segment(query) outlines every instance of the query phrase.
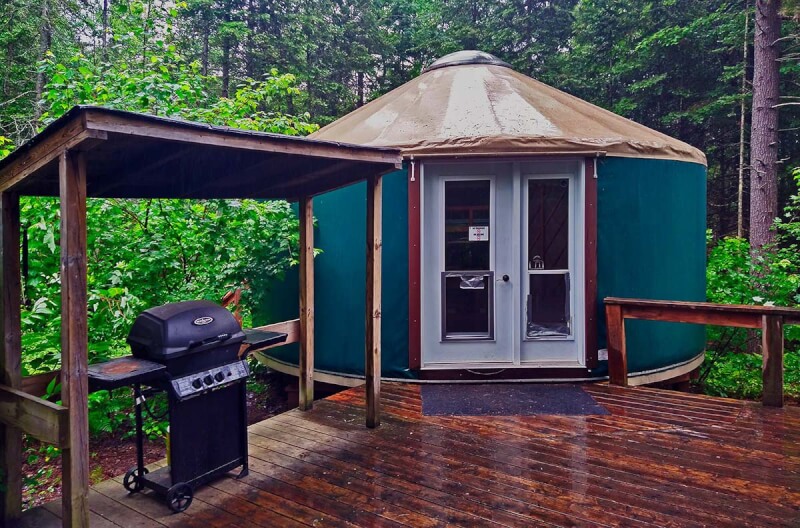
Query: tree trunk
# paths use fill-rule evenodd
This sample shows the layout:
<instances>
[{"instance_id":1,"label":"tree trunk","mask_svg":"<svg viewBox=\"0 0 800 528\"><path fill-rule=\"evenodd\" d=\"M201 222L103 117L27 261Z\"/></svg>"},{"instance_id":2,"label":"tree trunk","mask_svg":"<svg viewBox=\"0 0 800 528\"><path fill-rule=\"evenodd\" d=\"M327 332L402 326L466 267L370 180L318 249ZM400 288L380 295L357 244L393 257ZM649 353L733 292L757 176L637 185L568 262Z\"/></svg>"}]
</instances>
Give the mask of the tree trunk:
<instances>
[{"instance_id":1,"label":"tree trunk","mask_svg":"<svg viewBox=\"0 0 800 528\"><path fill-rule=\"evenodd\" d=\"M102 54L103 60L107 60L107 48L108 26L108 12L109 5L108 0L103 0L102 19L102 33L101 37L102 49Z\"/></svg>"},{"instance_id":2,"label":"tree trunk","mask_svg":"<svg viewBox=\"0 0 800 528\"><path fill-rule=\"evenodd\" d=\"M209 47L210 29L207 23L204 28L203 39L203 44L201 56L201 70L203 76L207 76L209 68Z\"/></svg>"},{"instance_id":3,"label":"tree trunk","mask_svg":"<svg viewBox=\"0 0 800 528\"><path fill-rule=\"evenodd\" d=\"M15 52L13 39L8 41L6 53L6 63L3 81L2 93L5 98L10 99L11 95L11 88L10 83L11 73L14 62Z\"/></svg>"},{"instance_id":4,"label":"tree trunk","mask_svg":"<svg viewBox=\"0 0 800 528\"><path fill-rule=\"evenodd\" d=\"M231 62L231 49L233 45L231 36L229 32L231 31L229 24L231 20L231 14L227 9L223 16L223 32L224 30L222 41L222 90L221 97L229 97ZM231 7L229 2L227 7Z\"/></svg>"},{"instance_id":5,"label":"tree trunk","mask_svg":"<svg viewBox=\"0 0 800 528\"><path fill-rule=\"evenodd\" d=\"M39 29L39 60L43 60L50 48L51 44L51 31L49 19L49 0L42 0L41 7L41 17ZM35 90L34 119L38 121L42 113L42 109L40 101L42 100L44 86L46 83L43 72L37 70Z\"/></svg>"},{"instance_id":6,"label":"tree trunk","mask_svg":"<svg viewBox=\"0 0 800 528\"><path fill-rule=\"evenodd\" d=\"M764 246L774 242L774 231L770 228L777 214L778 113L777 106L779 100L779 71L777 59L779 58L778 41L780 37L781 20L779 13L781 0L756 0L754 48L753 100L751 124L750 153L751 182L750 209L750 243L754 255L761 253Z\"/></svg>"},{"instance_id":7,"label":"tree trunk","mask_svg":"<svg viewBox=\"0 0 800 528\"><path fill-rule=\"evenodd\" d=\"M247 21L248 31L245 43L245 47L246 75L251 78L255 76L255 54L253 37L256 31L256 16L257 18L256 8L253 0L248 0L247 17Z\"/></svg>"},{"instance_id":8,"label":"tree trunk","mask_svg":"<svg viewBox=\"0 0 800 528\"><path fill-rule=\"evenodd\" d=\"M361 107L365 105L364 86L364 72L357 72L357 86L358 94L357 107Z\"/></svg>"},{"instance_id":9,"label":"tree trunk","mask_svg":"<svg viewBox=\"0 0 800 528\"><path fill-rule=\"evenodd\" d=\"M231 46L229 37L226 36L223 40L222 74L222 91L221 96L226 98L229 97L230 73L230 56Z\"/></svg>"},{"instance_id":10,"label":"tree trunk","mask_svg":"<svg viewBox=\"0 0 800 528\"><path fill-rule=\"evenodd\" d=\"M737 237L744 238L744 187L745 165L745 149L746 105L747 83L749 23L749 1L745 6L745 22L742 52L743 56L743 67L741 85L739 151L739 163L738 180L737 203Z\"/></svg>"}]
</instances>

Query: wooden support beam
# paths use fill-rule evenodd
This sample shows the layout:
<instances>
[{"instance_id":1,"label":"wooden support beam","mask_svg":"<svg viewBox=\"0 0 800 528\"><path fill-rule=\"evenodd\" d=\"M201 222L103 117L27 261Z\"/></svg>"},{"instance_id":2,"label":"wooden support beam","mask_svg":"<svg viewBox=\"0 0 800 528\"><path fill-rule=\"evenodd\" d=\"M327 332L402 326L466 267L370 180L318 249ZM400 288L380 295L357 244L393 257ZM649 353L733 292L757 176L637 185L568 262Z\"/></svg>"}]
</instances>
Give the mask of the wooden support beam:
<instances>
[{"instance_id":1,"label":"wooden support beam","mask_svg":"<svg viewBox=\"0 0 800 528\"><path fill-rule=\"evenodd\" d=\"M698 324L705 324L756 329L761 327L761 315L757 313L700 311L682 306L672 306L666 305L661 307L649 306L626 306L624 308L626 318Z\"/></svg>"},{"instance_id":2,"label":"wooden support beam","mask_svg":"<svg viewBox=\"0 0 800 528\"><path fill-rule=\"evenodd\" d=\"M107 139L107 132L95 130L84 130L82 119L73 119L70 123L45 140L32 146L19 156L16 162L5 168L0 174L0 191L5 191L46 165L56 160L65 149L77 149L86 150Z\"/></svg>"},{"instance_id":3,"label":"wooden support beam","mask_svg":"<svg viewBox=\"0 0 800 528\"><path fill-rule=\"evenodd\" d=\"M3 191L0 195L0 324L2 328L0 332L0 383L18 390L21 386L20 307L21 303L20 274L20 220L18 195ZM0 507L0 525L11 525L21 515L22 483L22 433L18 426L6 423L0 426L0 487L3 491Z\"/></svg>"},{"instance_id":4,"label":"wooden support beam","mask_svg":"<svg viewBox=\"0 0 800 528\"><path fill-rule=\"evenodd\" d=\"M765 315L779 315L784 317L784 324L800 324L800 309L775 306L745 305L722 304L706 302L684 301L676 301L607 297L603 299L605 304L621 305L625 307L625 315L632 318L633 308L650 308L662 310L664 314L680 311L692 312L697 314L720 313L732 313L753 314L758 316ZM760 321L755 327L760 328Z\"/></svg>"},{"instance_id":5,"label":"wooden support beam","mask_svg":"<svg viewBox=\"0 0 800 528\"><path fill-rule=\"evenodd\" d=\"M381 352L381 291L382 275L381 271L382 255L382 175L376 175L369 178L367 182L367 202L366 307L365 359L366 395L367 408L366 413L366 427L373 428L379 426L381 421L380 414Z\"/></svg>"},{"instance_id":6,"label":"wooden support beam","mask_svg":"<svg viewBox=\"0 0 800 528\"><path fill-rule=\"evenodd\" d=\"M299 280L300 292L300 346L299 369L299 409L308 410L312 408L314 397L314 382L313 378L314 362L314 268L313 255L314 245L313 222L313 200L309 195L300 199L300 276Z\"/></svg>"},{"instance_id":7,"label":"wooden support beam","mask_svg":"<svg viewBox=\"0 0 800 528\"><path fill-rule=\"evenodd\" d=\"M41 398L4 385L0 385L0 422L26 433L44 442L60 447L67 447L66 443L69 418L67 408L50 402Z\"/></svg>"},{"instance_id":8,"label":"wooden support beam","mask_svg":"<svg viewBox=\"0 0 800 528\"><path fill-rule=\"evenodd\" d=\"M396 150L346 145L330 142L313 142L305 138L276 135L253 134L247 131L236 131L187 122L179 123L133 114L128 114L97 108L85 110L86 128L91 130L199 144L206 146L215 146L266 152L351 160L378 163L391 163L397 168L401 168L401 159Z\"/></svg>"},{"instance_id":9,"label":"wooden support beam","mask_svg":"<svg viewBox=\"0 0 800 528\"><path fill-rule=\"evenodd\" d=\"M762 358L763 394L762 401L765 406L783 407L784 402L783 379L783 365L784 345L783 318L779 316L770 316L764 315L762 326Z\"/></svg>"},{"instance_id":10,"label":"wooden support beam","mask_svg":"<svg viewBox=\"0 0 800 528\"><path fill-rule=\"evenodd\" d=\"M774 306L731 305L703 302L669 301L605 297L608 336L609 378L611 384L627 386L627 364L624 323L625 318L751 328L762 329L762 353L763 405L780 407L784 404L783 385L784 325L800 325L800 309Z\"/></svg>"},{"instance_id":11,"label":"wooden support beam","mask_svg":"<svg viewBox=\"0 0 800 528\"><path fill-rule=\"evenodd\" d=\"M60 158L59 171L61 226L60 234L61 246L61 281L62 303L61 311L62 369L62 402L69 410L69 422L62 468L63 524L73 528L89 526L89 507L88 502L89 480L88 381L88 353L86 279L87 270L86 195L86 168L85 155L81 152L64 151Z\"/></svg>"},{"instance_id":12,"label":"wooden support beam","mask_svg":"<svg viewBox=\"0 0 800 528\"><path fill-rule=\"evenodd\" d=\"M254 330L283 333L287 333L287 337L286 341L260 349L259 351L290 344L300 342L301 338L300 319L295 319L293 320L285 321L266 325L254 328Z\"/></svg>"},{"instance_id":13,"label":"wooden support beam","mask_svg":"<svg viewBox=\"0 0 800 528\"><path fill-rule=\"evenodd\" d=\"M48 386L55 379L55 383L58 384L60 377L60 370L56 370L22 378L22 382L20 390L34 396L40 397L46 394ZM56 393L60 395L60 391Z\"/></svg>"},{"instance_id":14,"label":"wooden support beam","mask_svg":"<svg viewBox=\"0 0 800 528\"><path fill-rule=\"evenodd\" d=\"M625 332L623 313L623 307L618 305L606 305L607 342L608 358L609 382L613 385L628 386L627 359Z\"/></svg>"}]
</instances>

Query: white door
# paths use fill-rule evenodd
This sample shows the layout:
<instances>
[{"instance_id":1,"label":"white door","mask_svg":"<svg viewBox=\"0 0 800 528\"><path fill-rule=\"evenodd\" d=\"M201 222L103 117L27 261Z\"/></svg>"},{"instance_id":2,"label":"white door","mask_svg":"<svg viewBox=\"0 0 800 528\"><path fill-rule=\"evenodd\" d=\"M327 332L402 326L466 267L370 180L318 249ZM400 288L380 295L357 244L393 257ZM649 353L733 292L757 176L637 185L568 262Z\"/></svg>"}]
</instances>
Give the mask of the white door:
<instances>
[{"instance_id":1,"label":"white door","mask_svg":"<svg viewBox=\"0 0 800 528\"><path fill-rule=\"evenodd\" d=\"M520 165L521 235L521 283L520 287L522 310L519 318L521 339L520 363L527 366L565 367L586 365L583 341L583 320L585 296L583 290L583 185L578 164L546 164L524 163Z\"/></svg>"},{"instance_id":2,"label":"white door","mask_svg":"<svg viewBox=\"0 0 800 528\"><path fill-rule=\"evenodd\" d=\"M422 173L422 368L480 368L527 366L579 366L578 346L583 334L573 315L580 312L573 284L581 284L577 246L583 233L577 233L576 208L580 193L576 163L492 163L471 161L460 163L424 163Z\"/></svg>"}]
</instances>

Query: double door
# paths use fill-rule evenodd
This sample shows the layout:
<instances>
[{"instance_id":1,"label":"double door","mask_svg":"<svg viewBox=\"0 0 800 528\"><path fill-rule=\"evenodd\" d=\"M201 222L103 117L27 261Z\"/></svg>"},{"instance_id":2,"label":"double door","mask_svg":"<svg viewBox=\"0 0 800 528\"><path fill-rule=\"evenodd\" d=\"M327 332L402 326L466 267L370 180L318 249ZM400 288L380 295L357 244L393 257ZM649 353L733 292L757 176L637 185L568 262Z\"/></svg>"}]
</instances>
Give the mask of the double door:
<instances>
[{"instance_id":1,"label":"double door","mask_svg":"<svg viewBox=\"0 0 800 528\"><path fill-rule=\"evenodd\" d=\"M425 163L422 172L423 205L422 256L422 368L514 367L579 367L584 364L583 327L583 282L582 166L580 162L506 162Z\"/></svg>"}]
</instances>

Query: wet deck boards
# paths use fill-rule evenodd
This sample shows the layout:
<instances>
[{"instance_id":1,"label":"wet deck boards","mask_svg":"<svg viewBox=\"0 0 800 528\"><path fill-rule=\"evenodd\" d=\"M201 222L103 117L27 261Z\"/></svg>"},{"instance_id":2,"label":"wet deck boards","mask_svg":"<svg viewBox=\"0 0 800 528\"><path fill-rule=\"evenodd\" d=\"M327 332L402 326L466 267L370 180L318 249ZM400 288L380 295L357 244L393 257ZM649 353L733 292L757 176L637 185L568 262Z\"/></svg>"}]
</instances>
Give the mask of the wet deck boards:
<instances>
[{"instance_id":1,"label":"wet deck boards","mask_svg":"<svg viewBox=\"0 0 800 528\"><path fill-rule=\"evenodd\" d=\"M590 385L585 388L611 415L496 417L422 417L418 385L383 384L382 397L383 423L377 431L364 428L364 388L354 388L317 403L311 412L290 411L249 427L251 475L239 481L228 477L197 490L194 503L186 512L173 515L162 502L144 494L127 495L119 478L93 486L90 498L93 527L149 527L398 526L421 527L446 526L638 526L683 527L800 526L800 408L771 409L752 403L651 389ZM24 526L60 526L60 504L55 503L27 512Z\"/></svg>"}]
</instances>

